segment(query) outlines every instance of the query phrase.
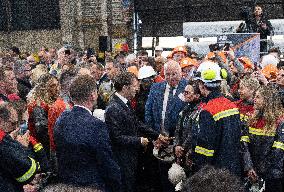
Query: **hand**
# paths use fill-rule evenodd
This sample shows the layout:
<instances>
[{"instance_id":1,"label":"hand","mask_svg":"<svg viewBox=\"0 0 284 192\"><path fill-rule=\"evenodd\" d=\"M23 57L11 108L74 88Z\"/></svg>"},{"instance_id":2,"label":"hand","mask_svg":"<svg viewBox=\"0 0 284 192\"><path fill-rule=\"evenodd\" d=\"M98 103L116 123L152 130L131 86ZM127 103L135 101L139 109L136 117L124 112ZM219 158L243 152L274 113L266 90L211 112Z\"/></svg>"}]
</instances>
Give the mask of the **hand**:
<instances>
[{"instance_id":1,"label":"hand","mask_svg":"<svg viewBox=\"0 0 284 192\"><path fill-rule=\"evenodd\" d=\"M161 133L158 138L158 139L161 143L161 144L165 145L169 145L171 139L172 139L174 138L170 138L166 136L163 136Z\"/></svg>"},{"instance_id":2,"label":"hand","mask_svg":"<svg viewBox=\"0 0 284 192\"><path fill-rule=\"evenodd\" d=\"M149 141L147 138L141 137L141 144L145 147L148 145Z\"/></svg>"},{"instance_id":3,"label":"hand","mask_svg":"<svg viewBox=\"0 0 284 192\"><path fill-rule=\"evenodd\" d=\"M257 182L256 181L258 177L255 171L253 170L255 169L252 169L248 171L248 176L253 182Z\"/></svg>"},{"instance_id":4,"label":"hand","mask_svg":"<svg viewBox=\"0 0 284 192\"><path fill-rule=\"evenodd\" d=\"M181 157L184 155L184 148L180 146L176 146L175 149L175 155L180 158Z\"/></svg>"},{"instance_id":5,"label":"hand","mask_svg":"<svg viewBox=\"0 0 284 192\"><path fill-rule=\"evenodd\" d=\"M18 128L16 129L9 134L14 140L16 139L19 133L20 128Z\"/></svg>"},{"instance_id":6,"label":"hand","mask_svg":"<svg viewBox=\"0 0 284 192\"><path fill-rule=\"evenodd\" d=\"M23 186L24 192L36 192L37 191L37 187L33 185L29 184Z\"/></svg>"},{"instance_id":7,"label":"hand","mask_svg":"<svg viewBox=\"0 0 284 192\"><path fill-rule=\"evenodd\" d=\"M29 140L30 134L29 136L29 131L28 129L24 135L18 135L16 139L16 140L24 146L27 147L29 146Z\"/></svg>"},{"instance_id":8,"label":"hand","mask_svg":"<svg viewBox=\"0 0 284 192\"><path fill-rule=\"evenodd\" d=\"M257 77L257 79L265 85L267 85L269 82L266 78L262 73L259 73Z\"/></svg>"}]
</instances>

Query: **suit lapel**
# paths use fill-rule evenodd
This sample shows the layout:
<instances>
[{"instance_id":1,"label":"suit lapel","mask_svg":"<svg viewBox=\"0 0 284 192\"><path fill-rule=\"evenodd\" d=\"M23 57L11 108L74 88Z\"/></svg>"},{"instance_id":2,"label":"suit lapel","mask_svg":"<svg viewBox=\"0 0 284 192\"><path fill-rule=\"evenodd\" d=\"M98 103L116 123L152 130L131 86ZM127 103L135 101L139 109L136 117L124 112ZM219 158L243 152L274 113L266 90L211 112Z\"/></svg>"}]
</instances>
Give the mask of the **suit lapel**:
<instances>
[{"instance_id":1,"label":"suit lapel","mask_svg":"<svg viewBox=\"0 0 284 192\"><path fill-rule=\"evenodd\" d=\"M176 92L173 99L171 103L169 103L168 109L167 111L167 115L170 111L174 110L179 103L182 102L179 97L180 94L184 91L183 80L181 80L178 85L177 90L176 88Z\"/></svg>"},{"instance_id":2,"label":"suit lapel","mask_svg":"<svg viewBox=\"0 0 284 192\"><path fill-rule=\"evenodd\" d=\"M115 95L114 94L113 98L124 110L128 112L128 113L132 111L133 110L128 107L127 106L120 98Z\"/></svg>"},{"instance_id":3,"label":"suit lapel","mask_svg":"<svg viewBox=\"0 0 284 192\"><path fill-rule=\"evenodd\" d=\"M160 90L162 91L157 91L160 96L155 97L159 100L158 101L157 104L158 102L157 110L158 108L158 113L160 117L160 119L162 119L163 103L164 99L164 95L167 83L165 80L162 85L161 83L161 88Z\"/></svg>"}]
</instances>

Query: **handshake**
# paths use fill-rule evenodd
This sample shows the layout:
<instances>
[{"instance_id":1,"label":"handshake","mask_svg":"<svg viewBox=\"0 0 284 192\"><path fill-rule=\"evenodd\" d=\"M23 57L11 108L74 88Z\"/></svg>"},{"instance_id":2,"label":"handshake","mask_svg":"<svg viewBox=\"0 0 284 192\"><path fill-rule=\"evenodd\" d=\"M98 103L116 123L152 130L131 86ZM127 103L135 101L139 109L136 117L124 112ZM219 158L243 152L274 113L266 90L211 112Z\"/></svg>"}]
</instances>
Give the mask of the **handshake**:
<instances>
[{"instance_id":1,"label":"handshake","mask_svg":"<svg viewBox=\"0 0 284 192\"><path fill-rule=\"evenodd\" d=\"M170 142L170 141L174 139L174 137L163 136L161 133L156 141L154 141L154 144L155 148L161 148L163 146L168 146ZM148 145L149 141L147 138L141 137L141 143L145 148Z\"/></svg>"}]
</instances>

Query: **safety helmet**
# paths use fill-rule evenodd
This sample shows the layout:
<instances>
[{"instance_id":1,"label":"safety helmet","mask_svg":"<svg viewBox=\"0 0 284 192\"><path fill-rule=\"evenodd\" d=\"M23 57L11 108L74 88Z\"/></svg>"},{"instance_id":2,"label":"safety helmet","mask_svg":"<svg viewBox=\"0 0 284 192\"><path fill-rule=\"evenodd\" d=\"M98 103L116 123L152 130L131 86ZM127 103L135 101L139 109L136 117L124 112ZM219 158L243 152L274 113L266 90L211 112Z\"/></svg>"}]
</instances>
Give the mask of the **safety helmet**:
<instances>
[{"instance_id":1,"label":"safety helmet","mask_svg":"<svg viewBox=\"0 0 284 192\"><path fill-rule=\"evenodd\" d=\"M264 76L268 79L275 79L277 77L278 71L277 67L272 64L268 64L270 65L266 65L262 70L263 71L261 71Z\"/></svg>"},{"instance_id":2,"label":"safety helmet","mask_svg":"<svg viewBox=\"0 0 284 192\"><path fill-rule=\"evenodd\" d=\"M241 56L243 57L239 57L238 59L241 64L243 64L244 68L247 69L253 69L253 65L254 66L251 60L249 60L251 59L245 56Z\"/></svg>"},{"instance_id":3,"label":"safety helmet","mask_svg":"<svg viewBox=\"0 0 284 192\"><path fill-rule=\"evenodd\" d=\"M163 48L159 46L156 46L155 49L155 51L163 51Z\"/></svg>"},{"instance_id":4,"label":"safety helmet","mask_svg":"<svg viewBox=\"0 0 284 192\"><path fill-rule=\"evenodd\" d=\"M180 62L181 69L182 68L184 68L190 66L197 66L198 65L196 60L189 58L182 58Z\"/></svg>"},{"instance_id":5,"label":"safety helmet","mask_svg":"<svg viewBox=\"0 0 284 192\"><path fill-rule=\"evenodd\" d=\"M186 51L185 47L182 46L178 46L174 48L172 52L172 56L173 55L178 52L183 52L186 56L187 54L187 49Z\"/></svg>"},{"instance_id":6,"label":"safety helmet","mask_svg":"<svg viewBox=\"0 0 284 192\"><path fill-rule=\"evenodd\" d=\"M138 70L136 66L131 66L127 68L127 71L133 73L137 78L138 74Z\"/></svg>"},{"instance_id":7,"label":"safety helmet","mask_svg":"<svg viewBox=\"0 0 284 192\"><path fill-rule=\"evenodd\" d=\"M215 58L215 56L214 52L209 52L206 56L205 58L208 60L211 60Z\"/></svg>"},{"instance_id":8,"label":"safety helmet","mask_svg":"<svg viewBox=\"0 0 284 192\"><path fill-rule=\"evenodd\" d=\"M197 70L195 79L201 80L201 81L205 83L205 85L209 87L213 87L220 86L220 82L217 82L227 78L227 72L225 69L221 69L219 65L216 63L210 61L206 61L202 63L201 63Z\"/></svg>"},{"instance_id":9,"label":"safety helmet","mask_svg":"<svg viewBox=\"0 0 284 192\"><path fill-rule=\"evenodd\" d=\"M157 74L153 68L154 67L148 66L144 66L140 68L138 72L138 77L139 81L141 79L147 78L153 76Z\"/></svg>"},{"instance_id":10,"label":"safety helmet","mask_svg":"<svg viewBox=\"0 0 284 192\"><path fill-rule=\"evenodd\" d=\"M173 57L173 52L170 52L167 57L167 59L172 59Z\"/></svg>"},{"instance_id":11,"label":"safety helmet","mask_svg":"<svg viewBox=\"0 0 284 192\"><path fill-rule=\"evenodd\" d=\"M281 61L273 55L271 54L267 54L269 55L266 55L262 57L261 66L263 68L267 65L271 64L275 66L277 66L277 64Z\"/></svg>"},{"instance_id":12,"label":"safety helmet","mask_svg":"<svg viewBox=\"0 0 284 192\"><path fill-rule=\"evenodd\" d=\"M217 55L221 58L224 63L228 62L227 61L227 58L224 52L222 51L220 52L218 52ZM214 52L209 52L206 56L205 58L208 60L212 60L216 58L216 56Z\"/></svg>"}]
</instances>

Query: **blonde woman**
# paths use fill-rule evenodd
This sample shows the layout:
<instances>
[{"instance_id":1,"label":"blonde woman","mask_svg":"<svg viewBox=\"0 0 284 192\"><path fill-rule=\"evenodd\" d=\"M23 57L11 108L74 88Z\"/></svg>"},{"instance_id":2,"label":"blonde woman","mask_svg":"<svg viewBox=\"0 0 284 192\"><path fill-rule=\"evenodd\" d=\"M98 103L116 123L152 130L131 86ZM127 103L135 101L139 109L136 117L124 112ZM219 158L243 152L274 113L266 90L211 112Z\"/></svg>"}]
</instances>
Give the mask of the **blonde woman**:
<instances>
[{"instance_id":1,"label":"blonde woman","mask_svg":"<svg viewBox=\"0 0 284 192\"><path fill-rule=\"evenodd\" d=\"M56 100L59 95L59 84L57 78L49 74L44 74L39 78L38 83L34 90L33 95L34 100L30 103L28 105L28 115L29 113L28 122L28 128L30 131L31 135L37 139L49 153L49 151L50 146L48 132L48 111L50 107Z\"/></svg>"},{"instance_id":2,"label":"blonde woman","mask_svg":"<svg viewBox=\"0 0 284 192\"><path fill-rule=\"evenodd\" d=\"M278 94L276 89L272 87L268 86L262 86L256 93L254 99L254 108L255 110L248 122L249 126L249 133L247 136L247 141L250 155L248 155L245 161L245 168L247 171L248 176L252 181L256 181L260 178L264 178L266 187L266 192L277 191L282 191L281 179L283 176L284 145L284 111Z\"/></svg>"}]
</instances>

